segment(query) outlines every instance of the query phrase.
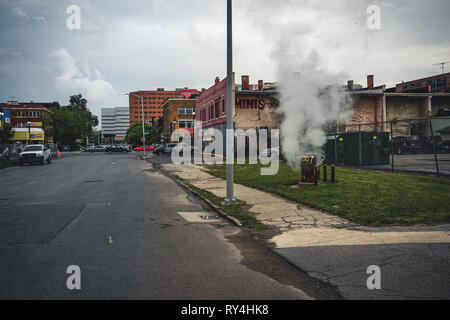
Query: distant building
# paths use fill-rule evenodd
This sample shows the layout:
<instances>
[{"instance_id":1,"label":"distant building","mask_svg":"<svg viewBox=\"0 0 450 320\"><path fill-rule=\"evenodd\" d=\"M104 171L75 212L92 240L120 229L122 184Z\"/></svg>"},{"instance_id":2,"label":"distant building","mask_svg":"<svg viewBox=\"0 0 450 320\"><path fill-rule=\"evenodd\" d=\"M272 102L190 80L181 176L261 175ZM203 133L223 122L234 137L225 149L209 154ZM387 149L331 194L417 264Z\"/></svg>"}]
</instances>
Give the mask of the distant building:
<instances>
[{"instance_id":1,"label":"distant building","mask_svg":"<svg viewBox=\"0 0 450 320\"><path fill-rule=\"evenodd\" d=\"M108 138L114 138L115 140L122 141L125 137L128 130L130 126L129 112L129 108L125 107L118 107L114 108L101 108L101 118L103 137Z\"/></svg>"},{"instance_id":2,"label":"distant building","mask_svg":"<svg viewBox=\"0 0 450 320\"><path fill-rule=\"evenodd\" d=\"M425 78L410 81L401 83L396 85L396 92L399 93L403 92L404 93L450 93L450 73L444 73L446 74L437 75Z\"/></svg>"},{"instance_id":3,"label":"distant building","mask_svg":"<svg viewBox=\"0 0 450 320\"><path fill-rule=\"evenodd\" d=\"M184 129L189 133L193 134L195 118L196 104L196 99L168 99L163 105L163 136L165 141L171 142L171 136L174 131L178 129Z\"/></svg>"},{"instance_id":4,"label":"distant building","mask_svg":"<svg viewBox=\"0 0 450 320\"><path fill-rule=\"evenodd\" d=\"M367 88L360 88L356 89L353 85L353 80L348 82L347 88L353 99L353 112L351 120L338 128L338 132L347 131L383 131L390 132L390 122L396 122L400 121L402 123L393 127L394 131L394 136L402 136L417 135L430 136L431 132L430 127L427 121L420 120L429 117L439 117L440 110L450 108L450 92L446 91L448 80L444 80L445 86L437 85L437 79L445 79L449 74L439 75L417 80L406 82L393 88L386 89L385 85L374 87L374 78L372 75L368 76ZM443 119L439 123L439 129L444 128L450 124L450 120ZM434 125L432 130L436 132Z\"/></svg>"},{"instance_id":5,"label":"distant building","mask_svg":"<svg viewBox=\"0 0 450 320\"><path fill-rule=\"evenodd\" d=\"M52 107L56 108L60 108L59 102L27 102L9 101L6 103L0 103L0 109L4 114L2 121L3 124L10 124L14 127L14 136L9 140L14 141L22 141L22 143L28 143L28 141L35 143L53 142L53 137L46 137L41 129L37 130L37 128L42 128L42 120L41 118L44 111ZM15 130L15 129L28 128L28 123L30 123L30 130ZM35 128L36 133L32 133Z\"/></svg>"},{"instance_id":6,"label":"distant building","mask_svg":"<svg viewBox=\"0 0 450 320\"><path fill-rule=\"evenodd\" d=\"M171 91L167 91L163 88L159 88L154 91L143 91L131 92L129 96L130 127L134 124L142 121L142 108L140 96L143 98L143 104L144 122L150 125L155 125L159 119L163 117L163 104L168 99L172 99L189 98L193 95L199 94L200 92L194 89L182 88Z\"/></svg>"}]
</instances>

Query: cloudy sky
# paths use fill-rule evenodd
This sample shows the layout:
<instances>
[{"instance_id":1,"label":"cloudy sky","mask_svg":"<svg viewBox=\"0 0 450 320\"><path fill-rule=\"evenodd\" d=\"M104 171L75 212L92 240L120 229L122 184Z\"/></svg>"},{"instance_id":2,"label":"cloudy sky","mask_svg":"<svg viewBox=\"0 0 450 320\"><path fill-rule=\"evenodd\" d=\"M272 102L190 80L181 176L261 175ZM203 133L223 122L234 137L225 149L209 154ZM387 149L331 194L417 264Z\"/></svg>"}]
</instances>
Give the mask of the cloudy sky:
<instances>
[{"instance_id":1,"label":"cloudy sky","mask_svg":"<svg viewBox=\"0 0 450 320\"><path fill-rule=\"evenodd\" d=\"M126 92L163 87L170 89L186 86L196 88L209 87L216 76L223 78L226 72L226 0L116 0L20 0L14 1L0 0L0 102L15 99L22 101L58 101L64 105L72 94L82 93L88 99L91 110L98 115L101 107L127 106ZM276 81L279 68L283 67L283 59L285 51L307 63L314 63L316 67L308 70L338 75L341 82L352 78L357 83L365 84L366 74L374 74L376 85L385 84L391 86L399 82L440 73L440 68L432 64L450 60L450 0L419 1L415 0L338 0L334 1L290 0L234 0L234 69L237 75L249 74L252 80ZM70 5L77 5L81 10L81 30L68 30L66 23L70 15L65 12ZM367 26L367 9L372 4L382 9L380 30L370 30ZM286 62L293 72L302 72L304 65L291 66Z\"/></svg>"}]
</instances>

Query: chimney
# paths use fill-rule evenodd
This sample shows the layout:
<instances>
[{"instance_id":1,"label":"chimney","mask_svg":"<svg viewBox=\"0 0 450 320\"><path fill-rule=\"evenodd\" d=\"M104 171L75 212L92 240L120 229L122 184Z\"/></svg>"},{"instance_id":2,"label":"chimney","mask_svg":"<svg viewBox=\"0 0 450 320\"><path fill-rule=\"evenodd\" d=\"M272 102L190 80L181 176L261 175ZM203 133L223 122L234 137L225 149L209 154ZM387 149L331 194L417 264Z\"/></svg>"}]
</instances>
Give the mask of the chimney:
<instances>
[{"instance_id":1,"label":"chimney","mask_svg":"<svg viewBox=\"0 0 450 320\"><path fill-rule=\"evenodd\" d=\"M264 86L263 80L259 80L258 83L258 90L261 91L263 90L263 86Z\"/></svg>"},{"instance_id":2,"label":"chimney","mask_svg":"<svg viewBox=\"0 0 450 320\"><path fill-rule=\"evenodd\" d=\"M249 76L247 75L243 75L242 78L242 90L249 90Z\"/></svg>"},{"instance_id":3,"label":"chimney","mask_svg":"<svg viewBox=\"0 0 450 320\"><path fill-rule=\"evenodd\" d=\"M220 82L220 78L218 77L216 77L215 82L215 84L218 84Z\"/></svg>"},{"instance_id":4,"label":"chimney","mask_svg":"<svg viewBox=\"0 0 450 320\"><path fill-rule=\"evenodd\" d=\"M349 80L347 84L348 90L353 91L354 89L354 82L353 80Z\"/></svg>"},{"instance_id":5,"label":"chimney","mask_svg":"<svg viewBox=\"0 0 450 320\"><path fill-rule=\"evenodd\" d=\"M373 89L374 87L374 76L372 75L368 75L367 78L367 85L368 89Z\"/></svg>"}]
</instances>

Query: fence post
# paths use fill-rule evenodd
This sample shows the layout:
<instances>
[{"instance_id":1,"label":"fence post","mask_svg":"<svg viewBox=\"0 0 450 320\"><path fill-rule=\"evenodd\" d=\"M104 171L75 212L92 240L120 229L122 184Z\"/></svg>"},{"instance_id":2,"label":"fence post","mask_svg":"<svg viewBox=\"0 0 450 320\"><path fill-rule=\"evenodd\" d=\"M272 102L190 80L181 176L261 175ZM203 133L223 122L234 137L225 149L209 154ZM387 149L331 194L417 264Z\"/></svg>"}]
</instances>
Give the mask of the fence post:
<instances>
[{"instance_id":1,"label":"fence post","mask_svg":"<svg viewBox=\"0 0 450 320\"><path fill-rule=\"evenodd\" d=\"M335 147L334 145L335 149L335 153L334 151L335 158L334 165L337 165L337 145L338 135L335 135L335 139L334 143L335 141Z\"/></svg>"},{"instance_id":2,"label":"fence post","mask_svg":"<svg viewBox=\"0 0 450 320\"><path fill-rule=\"evenodd\" d=\"M334 184L335 182L335 166L331 166L331 183Z\"/></svg>"},{"instance_id":3,"label":"fence post","mask_svg":"<svg viewBox=\"0 0 450 320\"><path fill-rule=\"evenodd\" d=\"M327 166L328 165L324 164L323 169L324 173L323 171L323 182L326 183L327 181Z\"/></svg>"},{"instance_id":4,"label":"fence post","mask_svg":"<svg viewBox=\"0 0 450 320\"><path fill-rule=\"evenodd\" d=\"M361 147L362 143L361 139L362 141L361 134L361 125L359 125L359 167L361 167L362 163L362 152Z\"/></svg>"},{"instance_id":5,"label":"fence post","mask_svg":"<svg viewBox=\"0 0 450 320\"><path fill-rule=\"evenodd\" d=\"M390 121L391 140L391 161L392 171L394 174L394 142L393 137L394 139L393 132L393 123L394 122Z\"/></svg>"},{"instance_id":6,"label":"fence post","mask_svg":"<svg viewBox=\"0 0 450 320\"><path fill-rule=\"evenodd\" d=\"M438 160L437 155L436 140L435 142L433 128L432 123L432 119L430 115L429 120L431 133L433 148L435 160L435 164L436 168L437 176L440 177L440 172Z\"/></svg>"}]
</instances>

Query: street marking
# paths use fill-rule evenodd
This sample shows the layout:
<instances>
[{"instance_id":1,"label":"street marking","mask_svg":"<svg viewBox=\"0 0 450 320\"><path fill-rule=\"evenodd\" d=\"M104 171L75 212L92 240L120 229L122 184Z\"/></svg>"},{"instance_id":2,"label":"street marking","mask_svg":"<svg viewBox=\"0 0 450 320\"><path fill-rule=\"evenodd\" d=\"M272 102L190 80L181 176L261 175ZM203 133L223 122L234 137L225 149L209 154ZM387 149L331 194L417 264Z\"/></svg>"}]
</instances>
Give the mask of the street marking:
<instances>
[{"instance_id":1,"label":"street marking","mask_svg":"<svg viewBox=\"0 0 450 320\"><path fill-rule=\"evenodd\" d=\"M179 212L177 213L187 221L193 223L215 223L222 222L222 219L218 218L216 213L210 212Z\"/></svg>"}]
</instances>

